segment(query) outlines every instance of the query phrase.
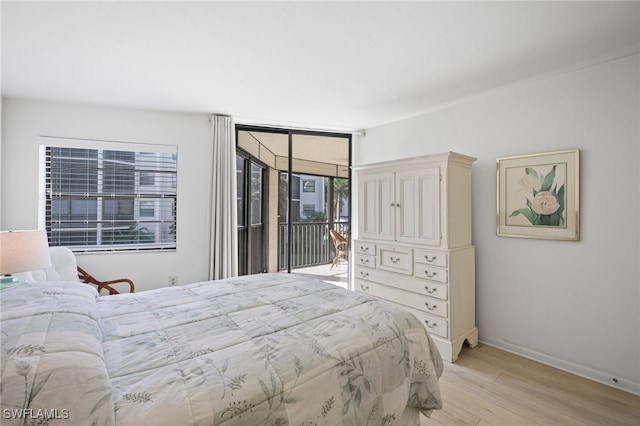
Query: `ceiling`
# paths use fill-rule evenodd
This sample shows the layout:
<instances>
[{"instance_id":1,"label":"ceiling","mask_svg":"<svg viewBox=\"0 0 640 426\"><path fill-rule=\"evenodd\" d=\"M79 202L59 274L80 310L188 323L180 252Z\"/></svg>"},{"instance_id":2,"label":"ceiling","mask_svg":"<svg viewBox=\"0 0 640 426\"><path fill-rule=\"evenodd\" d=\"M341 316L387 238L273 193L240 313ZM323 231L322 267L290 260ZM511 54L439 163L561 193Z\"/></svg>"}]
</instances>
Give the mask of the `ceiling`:
<instances>
[{"instance_id":1,"label":"ceiling","mask_svg":"<svg viewBox=\"0 0 640 426\"><path fill-rule=\"evenodd\" d=\"M349 174L349 155L351 148L350 141L348 136L334 134L330 135L324 134L302 134L292 133L291 142L292 172L297 173L348 178ZM239 130L237 140L238 147L271 168L283 171L289 170L289 133L269 131Z\"/></svg>"},{"instance_id":2,"label":"ceiling","mask_svg":"<svg viewBox=\"0 0 640 426\"><path fill-rule=\"evenodd\" d=\"M456 2L415 1L411 2L286 2L147 1L21 2L2 1L2 96L126 108L230 114L239 122L323 129L350 130L368 128L405 118L502 86L546 76L639 52L640 2L551 2Z\"/></svg>"}]
</instances>

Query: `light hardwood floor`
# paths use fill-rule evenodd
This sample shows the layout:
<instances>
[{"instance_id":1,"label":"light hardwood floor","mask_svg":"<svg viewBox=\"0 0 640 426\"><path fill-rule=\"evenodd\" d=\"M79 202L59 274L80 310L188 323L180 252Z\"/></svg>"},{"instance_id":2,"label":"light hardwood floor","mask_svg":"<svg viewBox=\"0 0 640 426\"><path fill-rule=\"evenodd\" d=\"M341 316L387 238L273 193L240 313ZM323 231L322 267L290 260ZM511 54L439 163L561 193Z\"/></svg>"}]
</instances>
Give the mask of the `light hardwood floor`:
<instances>
[{"instance_id":1,"label":"light hardwood floor","mask_svg":"<svg viewBox=\"0 0 640 426\"><path fill-rule=\"evenodd\" d=\"M559 425L563 426L578 425L610 426L619 425L640 426L640 397L565 372L480 343L475 349L464 348L455 364L446 364L440 383L444 405L442 410L434 411L430 419L422 417L421 426L437 425L452 426L458 425L497 426L537 425L544 426Z\"/></svg>"}]
</instances>

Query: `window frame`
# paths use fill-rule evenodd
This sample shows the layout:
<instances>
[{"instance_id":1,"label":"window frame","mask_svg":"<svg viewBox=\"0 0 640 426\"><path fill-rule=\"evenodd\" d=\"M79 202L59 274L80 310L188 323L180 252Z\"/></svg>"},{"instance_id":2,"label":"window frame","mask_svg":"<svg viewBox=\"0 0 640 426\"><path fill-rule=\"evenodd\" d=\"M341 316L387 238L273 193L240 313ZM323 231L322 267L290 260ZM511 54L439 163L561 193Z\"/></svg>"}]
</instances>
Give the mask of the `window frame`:
<instances>
[{"instance_id":1,"label":"window frame","mask_svg":"<svg viewBox=\"0 0 640 426\"><path fill-rule=\"evenodd\" d=\"M48 233L50 245L65 245L75 252L100 252L177 251L177 212L178 192L177 181L178 165L177 146L49 137L39 137L39 223ZM107 180L112 172L111 180L118 187L126 188L121 191L117 189L103 192L105 186L99 186L95 193L80 193L74 190L62 191L53 185L73 182L74 177L53 182L51 175L54 165L53 148L63 148L95 150L98 161L96 166L87 167L86 179ZM79 228L80 234L84 233L84 240L79 244L72 243L70 232L64 240L53 236L55 232L64 232L66 218L55 220L55 204L65 206L65 199L70 210L75 203L96 203L95 221L92 225L89 209L84 212L84 228ZM124 184L119 186L119 170L117 164L110 170L101 165L100 161L117 163L117 159L110 159L109 155L122 155L118 152L133 153L133 161L125 161ZM121 199L132 207L131 218L117 218L109 217L99 206L113 205L117 209ZM151 186L141 185L140 175L149 172L164 175L164 184ZM154 218L140 215L141 201L155 201ZM115 232L102 227L107 223L114 229L130 226L132 236L125 234L124 240L118 241ZM82 175L76 179L80 182L86 177ZM146 243L145 238L154 238ZM155 166L149 158L156 160ZM61 165L60 170L66 170Z\"/></svg>"}]
</instances>

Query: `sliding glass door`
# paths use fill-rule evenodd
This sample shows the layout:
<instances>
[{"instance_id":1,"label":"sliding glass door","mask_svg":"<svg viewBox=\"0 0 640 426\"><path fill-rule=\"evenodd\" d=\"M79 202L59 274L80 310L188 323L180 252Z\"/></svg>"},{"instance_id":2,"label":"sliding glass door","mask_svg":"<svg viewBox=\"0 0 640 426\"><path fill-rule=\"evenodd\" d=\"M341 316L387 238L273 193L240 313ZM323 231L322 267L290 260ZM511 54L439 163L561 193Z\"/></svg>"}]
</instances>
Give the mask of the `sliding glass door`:
<instances>
[{"instance_id":1,"label":"sliding glass door","mask_svg":"<svg viewBox=\"0 0 640 426\"><path fill-rule=\"evenodd\" d=\"M257 172L253 170L251 183L245 176L254 162L262 167L263 182L268 181L262 188L261 196L262 216L259 221L261 225L263 240L254 246L263 248L264 266L269 272L314 267L321 267L335 274L339 270L348 274L346 258L339 264L340 268L330 268L336 253L329 232L333 228L349 240L350 206L350 167L351 135L237 126L238 155L245 159L241 168L238 164L238 193L256 194ZM247 222L253 217L247 212L243 213L247 221L240 223L241 206L239 203L239 240L252 242L251 236L241 234L253 232ZM239 246L240 266L243 258L252 259L257 255L251 246ZM255 213L257 199L249 203ZM246 187L251 184L255 186L248 193ZM251 268L247 266L247 273L253 273Z\"/></svg>"}]
</instances>

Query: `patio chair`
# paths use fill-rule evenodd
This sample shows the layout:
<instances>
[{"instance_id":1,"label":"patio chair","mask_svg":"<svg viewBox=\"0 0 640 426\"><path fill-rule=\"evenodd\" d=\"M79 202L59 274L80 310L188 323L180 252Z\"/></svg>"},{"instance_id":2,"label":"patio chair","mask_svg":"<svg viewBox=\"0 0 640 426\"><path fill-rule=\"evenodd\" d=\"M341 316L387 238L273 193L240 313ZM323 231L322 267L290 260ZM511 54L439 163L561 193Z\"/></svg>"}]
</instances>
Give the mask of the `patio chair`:
<instances>
[{"instance_id":1,"label":"patio chair","mask_svg":"<svg viewBox=\"0 0 640 426\"><path fill-rule=\"evenodd\" d=\"M335 249L336 253L332 263L331 269L339 263L341 256L348 256L348 241L341 235L336 231L332 229L330 233Z\"/></svg>"}]
</instances>

